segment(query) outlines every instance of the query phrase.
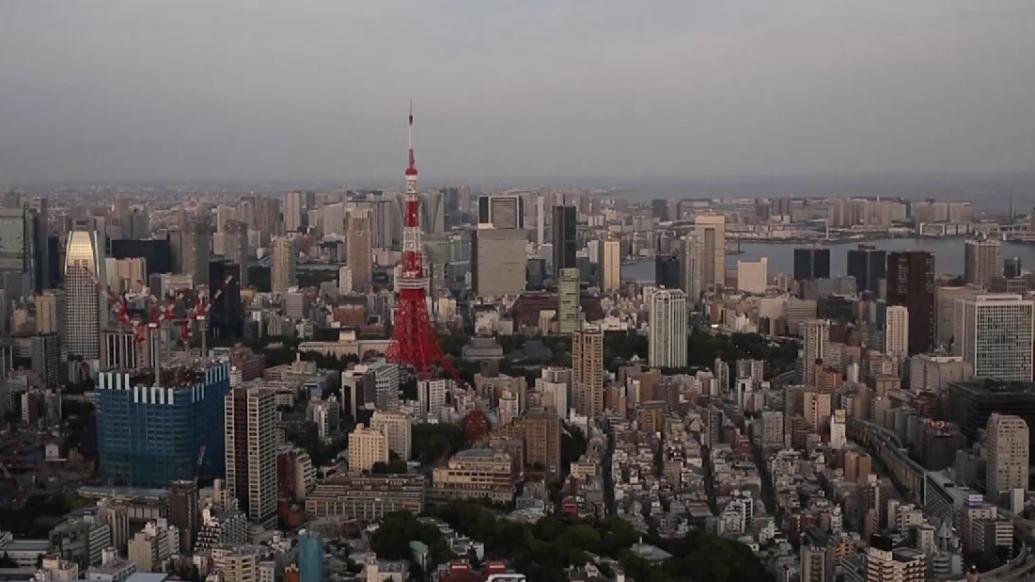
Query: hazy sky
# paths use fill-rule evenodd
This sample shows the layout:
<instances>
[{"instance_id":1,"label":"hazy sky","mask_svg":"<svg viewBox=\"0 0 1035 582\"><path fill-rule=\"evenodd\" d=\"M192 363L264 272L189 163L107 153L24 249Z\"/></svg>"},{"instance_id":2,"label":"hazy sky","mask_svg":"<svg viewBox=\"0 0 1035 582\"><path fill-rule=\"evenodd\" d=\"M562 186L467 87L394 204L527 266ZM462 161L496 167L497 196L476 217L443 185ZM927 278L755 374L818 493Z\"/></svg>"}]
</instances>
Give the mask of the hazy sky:
<instances>
[{"instance_id":1,"label":"hazy sky","mask_svg":"<svg viewBox=\"0 0 1035 582\"><path fill-rule=\"evenodd\" d=\"M427 178L463 180L557 176L620 177L788 174L843 174L1035 170L1035 1L1023 0L496 1L27 0L0 0L0 183L64 180L352 180L399 177L405 163L405 118L408 97L416 101L418 163Z\"/></svg>"}]
</instances>

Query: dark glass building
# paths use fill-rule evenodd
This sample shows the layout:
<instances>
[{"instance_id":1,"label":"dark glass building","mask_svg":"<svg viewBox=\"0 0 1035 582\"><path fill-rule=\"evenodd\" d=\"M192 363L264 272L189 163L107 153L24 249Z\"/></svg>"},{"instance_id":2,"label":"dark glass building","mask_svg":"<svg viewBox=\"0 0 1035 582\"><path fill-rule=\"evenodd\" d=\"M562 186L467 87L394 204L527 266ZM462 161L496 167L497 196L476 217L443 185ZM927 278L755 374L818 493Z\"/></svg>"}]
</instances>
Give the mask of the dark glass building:
<instances>
[{"instance_id":1,"label":"dark glass building","mask_svg":"<svg viewBox=\"0 0 1035 582\"><path fill-rule=\"evenodd\" d=\"M209 331L213 337L241 337L243 321L243 313L240 294L240 266L225 260L214 260L209 263Z\"/></svg>"},{"instance_id":2,"label":"dark glass building","mask_svg":"<svg viewBox=\"0 0 1035 582\"><path fill-rule=\"evenodd\" d=\"M794 250L794 277L796 281L820 279L826 279L830 278L830 248L798 248Z\"/></svg>"},{"instance_id":3,"label":"dark glass building","mask_svg":"<svg viewBox=\"0 0 1035 582\"><path fill-rule=\"evenodd\" d=\"M909 353L922 353L930 350L932 342L934 311L934 290L935 260L932 253L923 251L890 252L887 262L887 305L902 305L908 308L909 336Z\"/></svg>"},{"instance_id":4,"label":"dark glass building","mask_svg":"<svg viewBox=\"0 0 1035 582\"><path fill-rule=\"evenodd\" d=\"M1012 258L1008 258L1004 260L1004 276L1009 279L1021 277L1022 267L1021 259L1017 256Z\"/></svg>"},{"instance_id":5,"label":"dark glass building","mask_svg":"<svg viewBox=\"0 0 1035 582\"><path fill-rule=\"evenodd\" d=\"M880 280L886 278L886 267L887 253L883 250L879 250L872 246L860 244L857 249L849 249L847 255L847 274L855 278L857 291L860 294L866 291L878 293Z\"/></svg>"},{"instance_id":6,"label":"dark glass building","mask_svg":"<svg viewBox=\"0 0 1035 582\"><path fill-rule=\"evenodd\" d=\"M220 477L224 474L224 399L229 390L229 365L222 363L203 367L162 369L162 382L156 387L152 372L138 373L124 370L100 372L96 392L96 419L100 471L108 483L140 487L166 488L174 481L198 478L205 479Z\"/></svg>"},{"instance_id":7,"label":"dark glass building","mask_svg":"<svg viewBox=\"0 0 1035 582\"><path fill-rule=\"evenodd\" d=\"M658 255L655 260L655 285L671 289L678 289L682 287L681 282L681 269L679 257L672 255Z\"/></svg>"},{"instance_id":8,"label":"dark glass building","mask_svg":"<svg viewBox=\"0 0 1035 582\"><path fill-rule=\"evenodd\" d=\"M553 240L553 272L558 274L561 268L576 268L576 208L572 206L555 206L553 209L552 224Z\"/></svg>"},{"instance_id":9,"label":"dark glass building","mask_svg":"<svg viewBox=\"0 0 1035 582\"><path fill-rule=\"evenodd\" d=\"M147 239L143 240L121 239L110 240L112 257L118 259L141 257L145 259L148 277L154 274L168 273L172 272L172 252L169 240L165 239Z\"/></svg>"},{"instance_id":10,"label":"dark glass building","mask_svg":"<svg viewBox=\"0 0 1035 582\"><path fill-rule=\"evenodd\" d=\"M1035 427L1035 383L1027 382L1004 382L993 380L970 380L972 381L950 383L948 387L948 402L949 420L955 423L971 443L979 437L979 432L986 428L988 420L992 413L1015 415L1025 420L1029 427ZM1029 457L1035 460L1035 430L1029 430Z\"/></svg>"}]
</instances>

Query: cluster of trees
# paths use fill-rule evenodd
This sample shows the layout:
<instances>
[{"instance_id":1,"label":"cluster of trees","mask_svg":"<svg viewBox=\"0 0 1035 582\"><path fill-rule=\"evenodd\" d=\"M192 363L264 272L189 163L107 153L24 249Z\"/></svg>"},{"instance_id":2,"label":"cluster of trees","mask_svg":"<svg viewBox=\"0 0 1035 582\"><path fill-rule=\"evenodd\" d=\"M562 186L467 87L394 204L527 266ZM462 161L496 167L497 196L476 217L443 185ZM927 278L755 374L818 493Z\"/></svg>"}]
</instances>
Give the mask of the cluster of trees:
<instances>
[{"instance_id":1,"label":"cluster of trees","mask_svg":"<svg viewBox=\"0 0 1035 582\"><path fill-rule=\"evenodd\" d=\"M712 334L706 331L694 330L688 337L688 366L711 368L717 356L730 363L738 359L758 359L766 361L766 376L771 377L789 369L797 358L797 347L791 344L772 342L762 335L750 333L737 333L730 335Z\"/></svg>"},{"instance_id":2,"label":"cluster of trees","mask_svg":"<svg viewBox=\"0 0 1035 582\"><path fill-rule=\"evenodd\" d=\"M3 529L9 531L17 537L36 538L45 538L52 527L70 512L93 504L92 500L73 495L56 493L57 494L33 494L28 497L25 504L18 508L12 508L0 510L0 524L4 525Z\"/></svg>"},{"instance_id":3,"label":"cluster of trees","mask_svg":"<svg viewBox=\"0 0 1035 582\"><path fill-rule=\"evenodd\" d=\"M455 557L449 549L440 532L435 526L422 523L410 512L396 512L385 515L378 529L371 538L371 546L379 558L391 560L409 560L411 564L411 572L417 580L424 578L421 566L416 561L410 545L410 541L419 541L428 546L427 570L432 571L439 565Z\"/></svg>"},{"instance_id":4,"label":"cluster of trees","mask_svg":"<svg viewBox=\"0 0 1035 582\"><path fill-rule=\"evenodd\" d=\"M616 517L595 521L549 516L533 524L524 524L497 518L492 511L475 503L455 502L434 507L431 511L459 531L485 543L487 557L507 559L516 570L525 573L531 581L559 582L565 580L564 569L569 566L586 564L591 554L617 560L628 576L640 581L655 582L686 580L707 580L721 582L740 580L770 580L769 575L747 546L695 530L683 539L664 540L652 535L644 536L623 519ZM640 538L669 552L674 557L660 564L650 564L629 550Z\"/></svg>"},{"instance_id":5,"label":"cluster of trees","mask_svg":"<svg viewBox=\"0 0 1035 582\"><path fill-rule=\"evenodd\" d=\"M464 435L460 426L452 423L441 423L437 424L422 423L413 425L411 432L412 440L412 452L413 458L425 466L435 464L450 457L464 447Z\"/></svg>"}]
</instances>

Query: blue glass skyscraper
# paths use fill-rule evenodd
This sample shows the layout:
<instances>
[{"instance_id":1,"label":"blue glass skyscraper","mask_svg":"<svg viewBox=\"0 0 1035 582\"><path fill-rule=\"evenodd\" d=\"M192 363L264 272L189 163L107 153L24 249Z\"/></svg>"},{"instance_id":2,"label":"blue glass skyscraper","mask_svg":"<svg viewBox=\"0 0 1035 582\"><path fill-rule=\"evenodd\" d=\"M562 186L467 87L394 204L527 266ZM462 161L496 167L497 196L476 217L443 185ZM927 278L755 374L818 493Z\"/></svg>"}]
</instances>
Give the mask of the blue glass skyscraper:
<instances>
[{"instance_id":1,"label":"blue glass skyscraper","mask_svg":"<svg viewBox=\"0 0 1035 582\"><path fill-rule=\"evenodd\" d=\"M299 535L298 554L299 576L300 582L323 582L324 578L323 569L323 554L322 543L319 537L314 533L306 530L302 530Z\"/></svg>"},{"instance_id":2,"label":"blue glass skyscraper","mask_svg":"<svg viewBox=\"0 0 1035 582\"><path fill-rule=\"evenodd\" d=\"M100 372L96 391L97 409L97 433L101 472L109 483L143 487L168 487L171 481L220 477L224 475L224 399L229 390L229 367L227 363L199 364L194 367L181 367L162 370L162 382L156 387L151 372L142 373L123 370Z\"/></svg>"}]
</instances>

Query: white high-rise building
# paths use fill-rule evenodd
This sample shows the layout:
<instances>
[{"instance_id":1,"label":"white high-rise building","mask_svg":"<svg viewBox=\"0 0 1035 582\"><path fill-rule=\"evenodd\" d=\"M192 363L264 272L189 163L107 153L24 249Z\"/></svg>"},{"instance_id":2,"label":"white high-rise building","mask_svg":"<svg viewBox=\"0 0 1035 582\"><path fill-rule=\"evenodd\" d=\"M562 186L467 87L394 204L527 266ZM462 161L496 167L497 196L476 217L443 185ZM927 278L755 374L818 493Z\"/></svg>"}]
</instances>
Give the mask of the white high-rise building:
<instances>
[{"instance_id":1,"label":"white high-rise building","mask_svg":"<svg viewBox=\"0 0 1035 582\"><path fill-rule=\"evenodd\" d=\"M885 336L885 353L895 358L900 362L908 357L909 327L908 307L899 305L886 307Z\"/></svg>"},{"instance_id":2,"label":"white high-rise building","mask_svg":"<svg viewBox=\"0 0 1035 582\"><path fill-rule=\"evenodd\" d=\"M105 283L103 250L95 231L83 230L73 230L68 237L65 262L64 340L65 350L68 356L77 356L85 360L99 359L101 330L108 320L107 301L102 299Z\"/></svg>"},{"instance_id":3,"label":"white high-rise building","mask_svg":"<svg viewBox=\"0 0 1035 582\"><path fill-rule=\"evenodd\" d=\"M999 494L1015 489L1028 490L1029 456L1029 428L1025 420L1017 416L992 413L986 427L986 440L985 444L987 453L986 484L986 492L994 502Z\"/></svg>"},{"instance_id":4,"label":"white high-rise building","mask_svg":"<svg viewBox=\"0 0 1035 582\"><path fill-rule=\"evenodd\" d=\"M418 381L417 387L419 408L421 418L426 421L440 419L441 410L446 406L446 396L451 381L447 379L424 379Z\"/></svg>"},{"instance_id":5,"label":"white high-rise building","mask_svg":"<svg viewBox=\"0 0 1035 582\"><path fill-rule=\"evenodd\" d=\"M239 506L247 515L250 521L264 526L275 527L277 516L277 491L276 420L275 391L254 386L237 386L225 397L225 459L226 481L230 494L238 500Z\"/></svg>"},{"instance_id":6,"label":"white high-rise building","mask_svg":"<svg viewBox=\"0 0 1035 582\"><path fill-rule=\"evenodd\" d=\"M358 424L348 437L348 459L350 472L359 473L363 471L370 471L375 463L389 463L389 449L388 438L383 431L367 428L362 424Z\"/></svg>"},{"instance_id":7,"label":"white high-rise building","mask_svg":"<svg viewBox=\"0 0 1035 582\"><path fill-rule=\"evenodd\" d=\"M659 289L650 294L648 299L649 309L649 363L650 367L679 368L687 366L687 295L680 289Z\"/></svg>"},{"instance_id":8,"label":"white high-rise building","mask_svg":"<svg viewBox=\"0 0 1035 582\"><path fill-rule=\"evenodd\" d=\"M621 258L620 241L616 240L604 240L600 246L600 259L599 263L601 283L601 290L605 292L614 291L619 289L621 281Z\"/></svg>"},{"instance_id":9,"label":"white high-rise building","mask_svg":"<svg viewBox=\"0 0 1035 582\"><path fill-rule=\"evenodd\" d=\"M812 319L803 321L801 325L803 340L802 362L803 366L803 383L807 386L815 386L816 364L824 359L827 345L829 338L830 324L829 320Z\"/></svg>"},{"instance_id":10,"label":"white high-rise building","mask_svg":"<svg viewBox=\"0 0 1035 582\"><path fill-rule=\"evenodd\" d=\"M957 305L956 316L956 328L954 347L957 353L973 365L973 374L979 378L991 378L1006 381L1031 381L1033 377L1033 318L1035 314L1035 302L1014 294L987 294L960 300Z\"/></svg>"},{"instance_id":11,"label":"white high-rise building","mask_svg":"<svg viewBox=\"0 0 1035 582\"><path fill-rule=\"evenodd\" d=\"M403 461L409 461L411 454L411 422L409 416L403 413L396 412L376 411L371 420L371 427L375 430L380 430L386 435L390 451L395 452Z\"/></svg>"},{"instance_id":12,"label":"white high-rise building","mask_svg":"<svg viewBox=\"0 0 1035 582\"><path fill-rule=\"evenodd\" d=\"M753 262L745 261L737 261L737 286L740 291L745 292L759 294L764 294L767 288L767 258L763 257L758 261Z\"/></svg>"}]
</instances>

